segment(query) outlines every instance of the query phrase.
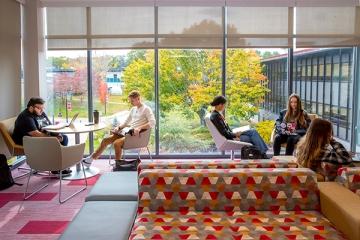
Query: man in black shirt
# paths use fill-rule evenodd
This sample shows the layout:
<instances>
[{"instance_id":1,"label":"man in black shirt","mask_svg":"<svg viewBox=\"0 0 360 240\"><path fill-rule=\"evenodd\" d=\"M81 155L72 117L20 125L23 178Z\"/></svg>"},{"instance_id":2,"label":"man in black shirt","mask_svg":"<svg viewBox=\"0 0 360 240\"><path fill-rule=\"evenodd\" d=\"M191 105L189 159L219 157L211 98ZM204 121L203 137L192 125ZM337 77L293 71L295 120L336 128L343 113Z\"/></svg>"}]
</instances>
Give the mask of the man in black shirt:
<instances>
[{"instance_id":1,"label":"man in black shirt","mask_svg":"<svg viewBox=\"0 0 360 240\"><path fill-rule=\"evenodd\" d=\"M51 135L42 129L44 127L51 124L49 119L43 110L44 110L44 105L45 101L41 98L37 97L32 97L29 101L25 110L23 110L17 118L15 122L14 130L12 136L13 139L16 144L23 145L23 136L42 137L47 137L51 136L56 137L63 146L66 146L68 143L68 139L66 135L58 134L51 134ZM63 173L68 174L70 173L70 170L64 170Z\"/></svg>"}]
</instances>

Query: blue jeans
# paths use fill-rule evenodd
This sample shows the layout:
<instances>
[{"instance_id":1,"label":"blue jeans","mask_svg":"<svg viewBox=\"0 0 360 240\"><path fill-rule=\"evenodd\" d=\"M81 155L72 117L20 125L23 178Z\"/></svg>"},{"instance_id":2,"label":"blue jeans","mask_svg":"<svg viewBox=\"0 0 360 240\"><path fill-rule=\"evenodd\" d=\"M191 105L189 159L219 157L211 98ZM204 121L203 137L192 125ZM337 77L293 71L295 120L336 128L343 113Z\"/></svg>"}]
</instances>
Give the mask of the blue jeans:
<instances>
[{"instance_id":1,"label":"blue jeans","mask_svg":"<svg viewBox=\"0 0 360 240\"><path fill-rule=\"evenodd\" d=\"M261 152L261 153L266 154L268 147L267 146L261 137L256 130L252 129L244 132L240 135L240 141L250 143L257 147Z\"/></svg>"},{"instance_id":2,"label":"blue jeans","mask_svg":"<svg viewBox=\"0 0 360 240\"><path fill-rule=\"evenodd\" d=\"M66 146L68 145L68 137L65 135L61 134L62 138L63 138L62 142L60 142L61 145Z\"/></svg>"}]
</instances>

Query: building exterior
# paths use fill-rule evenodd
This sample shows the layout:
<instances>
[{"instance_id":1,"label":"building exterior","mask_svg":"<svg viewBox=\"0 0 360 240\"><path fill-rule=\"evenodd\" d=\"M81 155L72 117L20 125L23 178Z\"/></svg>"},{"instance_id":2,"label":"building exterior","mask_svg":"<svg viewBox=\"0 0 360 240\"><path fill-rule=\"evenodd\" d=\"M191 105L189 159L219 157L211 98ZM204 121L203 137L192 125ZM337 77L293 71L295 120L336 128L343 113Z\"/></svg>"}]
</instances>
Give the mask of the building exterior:
<instances>
[{"instance_id":1,"label":"building exterior","mask_svg":"<svg viewBox=\"0 0 360 240\"><path fill-rule=\"evenodd\" d=\"M353 48L333 48L331 49L306 49L294 53L293 76L292 91L300 95L305 110L310 113L315 113L321 117L329 120L333 123L335 136L350 143L351 139L351 130L353 87L352 64L353 52ZM268 79L268 88L271 90L266 94L263 106L263 118L271 118L272 114L276 114L286 107L287 99L289 95L287 73L287 54L274 56L262 60L264 67L264 72Z\"/></svg>"}]
</instances>

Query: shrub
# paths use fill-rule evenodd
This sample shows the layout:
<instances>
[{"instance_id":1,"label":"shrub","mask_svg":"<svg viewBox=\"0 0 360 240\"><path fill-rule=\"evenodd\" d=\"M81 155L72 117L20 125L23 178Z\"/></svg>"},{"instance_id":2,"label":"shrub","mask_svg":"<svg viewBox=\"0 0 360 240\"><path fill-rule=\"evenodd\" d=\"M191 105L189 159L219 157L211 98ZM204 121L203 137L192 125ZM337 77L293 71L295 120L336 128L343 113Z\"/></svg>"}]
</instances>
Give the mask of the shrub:
<instances>
[{"instance_id":1,"label":"shrub","mask_svg":"<svg viewBox=\"0 0 360 240\"><path fill-rule=\"evenodd\" d=\"M189 118L183 114L179 111L171 111L166 113L164 118L161 118L160 123L161 128L160 135L160 146L163 151L172 152L198 152L209 151L213 146L213 142L209 132L206 127L199 126L199 120L196 118Z\"/></svg>"},{"instance_id":2,"label":"shrub","mask_svg":"<svg viewBox=\"0 0 360 240\"><path fill-rule=\"evenodd\" d=\"M265 121L259 122L255 127L258 132L263 139L268 145L270 142L270 140L271 134L274 128L275 121L271 120L267 120Z\"/></svg>"}]
</instances>

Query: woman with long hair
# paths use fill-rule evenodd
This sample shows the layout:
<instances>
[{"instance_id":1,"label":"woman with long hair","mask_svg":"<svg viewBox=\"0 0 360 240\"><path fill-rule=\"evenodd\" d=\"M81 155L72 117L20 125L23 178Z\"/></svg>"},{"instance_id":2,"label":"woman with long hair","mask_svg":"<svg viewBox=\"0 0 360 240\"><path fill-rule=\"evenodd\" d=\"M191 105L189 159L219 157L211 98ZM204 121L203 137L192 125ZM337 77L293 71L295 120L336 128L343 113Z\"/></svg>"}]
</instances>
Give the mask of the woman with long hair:
<instances>
[{"instance_id":1,"label":"woman with long hair","mask_svg":"<svg viewBox=\"0 0 360 240\"><path fill-rule=\"evenodd\" d=\"M298 145L296 153L297 159L299 164L304 167L309 168L324 176L328 180L334 180L335 176L332 175L323 168L323 163L330 163L334 165L336 169L342 165L348 164L352 162L352 159L349 153L342 144L338 142L333 138L333 134L332 125L329 121L322 119L314 119L311 124L306 134L300 141Z\"/></svg>"},{"instance_id":2,"label":"woman with long hair","mask_svg":"<svg viewBox=\"0 0 360 240\"><path fill-rule=\"evenodd\" d=\"M281 110L279 117L276 121L276 133L273 146L274 156L280 155L281 145L283 143L287 143L286 147L286 151L285 155L292 155L294 150L295 146L302 136L304 136L308 127L309 127L311 121L307 113L303 110L300 98L298 95L293 93L290 96L288 100L287 109Z\"/></svg>"},{"instance_id":3,"label":"woman with long hair","mask_svg":"<svg viewBox=\"0 0 360 240\"><path fill-rule=\"evenodd\" d=\"M234 133L227 123L223 115L223 111L225 110L225 106L227 101L224 96L216 96L210 104L214 107L214 109L211 114L210 119L215 126L222 135L227 139L235 140L239 140L243 142L247 142L253 144L261 153L263 159L267 159L269 158L266 154L268 148L266 144L259 134L256 130L252 129L242 132L238 132Z\"/></svg>"}]
</instances>

